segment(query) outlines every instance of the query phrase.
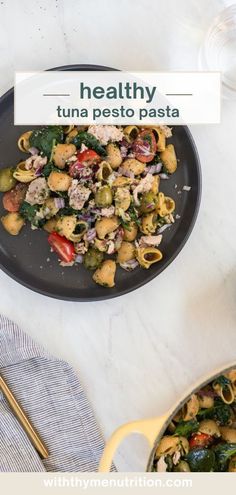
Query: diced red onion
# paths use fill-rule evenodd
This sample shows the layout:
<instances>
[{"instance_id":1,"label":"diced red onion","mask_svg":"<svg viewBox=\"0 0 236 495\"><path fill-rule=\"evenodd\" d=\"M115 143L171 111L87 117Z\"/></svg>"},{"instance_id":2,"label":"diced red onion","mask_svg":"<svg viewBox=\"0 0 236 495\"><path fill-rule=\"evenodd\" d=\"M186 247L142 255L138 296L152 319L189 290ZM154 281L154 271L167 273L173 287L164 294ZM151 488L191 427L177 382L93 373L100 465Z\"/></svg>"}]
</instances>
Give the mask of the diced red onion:
<instances>
[{"instance_id":1,"label":"diced red onion","mask_svg":"<svg viewBox=\"0 0 236 495\"><path fill-rule=\"evenodd\" d=\"M58 198L54 198L54 201L56 208L64 208L65 204L65 202L64 198L62 198L56 197Z\"/></svg>"},{"instance_id":2,"label":"diced red onion","mask_svg":"<svg viewBox=\"0 0 236 495\"><path fill-rule=\"evenodd\" d=\"M162 226L157 230L157 232L158 234L164 232L167 228L171 226L173 224L166 224Z\"/></svg>"},{"instance_id":3,"label":"diced red onion","mask_svg":"<svg viewBox=\"0 0 236 495\"><path fill-rule=\"evenodd\" d=\"M169 179L169 176L165 173L160 173L159 176L161 179Z\"/></svg>"},{"instance_id":4,"label":"diced red onion","mask_svg":"<svg viewBox=\"0 0 236 495\"><path fill-rule=\"evenodd\" d=\"M118 172L122 175L126 177L131 178L133 179L134 177L134 173L132 171L124 170L123 169L121 166L118 170Z\"/></svg>"},{"instance_id":5,"label":"diced red onion","mask_svg":"<svg viewBox=\"0 0 236 495\"><path fill-rule=\"evenodd\" d=\"M81 220L86 221L90 222L88 221L92 221L94 220L90 213L85 213L80 215L77 217Z\"/></svg>"},{"instance_id":6,"label":"diced red onion","mask_svg":"<svg viewBox=\"0 0 236 495\"><path fill-rule=\"evenodd\" d=\"M101 210L98 208L91 208L90 213L94 214L95 215L101 215Z\"/></svg>"},{"instance_id":7,"label":"diced red onion","mask_svg":"<svg viewBox=\"0 0 236 495\"><path fill-rule=\"evenodd\" d=\"M157 173L158 175L162 168L162 164L160 161L159 163L152 165L148 167L147 168L145 172L146 175L147 173L152 174L152 175L156 173L156 175Z\"/></svg>"},{"instance_id":8,"label":"diced red onion","mask_svg":"<svg viewBox=\"0 0 236 495\"><path fill-rule=\"evenodd\" d=\"M124 158L127 156L128 150L125 146L121 146L120 149L121 157Z\"/></svg>"},{"instance_id":9,"label":"diced red onion","mask_svg":"<svg viewBox=\"0 0 236 495\"><path fill-rule=\"evenodd\" d=\"M94 228L90 229L89 229L86 234L87 241L90 242L96 237L96 229Z\"/></svg>"},{"instance_id":10,"label":"diced red onion","mask_svg":"<svg viewBox=\"0 0 236 495\"><path fill-rule=\"evenodd\" d=\"M119 144L122 146L126 147L124 148L129 148L130 147L130 143L128 143L128 142L124 137L120 142Z\"/></svg>"},{"instance_id":11,"label":"diced red onion","mask_svg":"<svg viewBox=\"0 0 236 495\"><path fill-rule=\"evenodd\" d=\"M150 144L147 142L143 142L142 144L136 143L133 144L133 150L135 154L139 154L144 156L148 156L152 154L150 148Z\"/></svg>"},{"instance_id":12,"label":"diced red onion","mask_svg":"<svg viewBox=\"0 0 236 495\"><path fill-rule=\"evenodd\" d=\"M42 168L44 167L40 166L36 168L38 169L35 170L35 174L38 178L40 176L42 172Z\"/></svg>"},{"instance_id":13,"label":"diced red onion","mask_svg":"<svg viewBox=\"0 0 236 495\"><path fill-rule=\"evenodd\" d=\"M80 264L83 262L83 255L79 254L78 254L75 259L76 264L77 263L81 263Z\"/></svg>"},{"instance_id":14,"label":"diced red onion","mask_svg":"<svg viewBox=\"0 0 236 495\"><path fill-rule=\"evenodd\" d=\"M135 269L139 264L137 260L135 259L131 259L133 260L130 260L124 263L120 264L121 267L127 271L131 271Z\"/></svg>"},{"instance_id":15,"label":"diced red onion","mask_svg":"<svg viewBox=\"0 0 236 495\"><path fill-rule=\"evenodd\" d=\"M28 150L31 155L38 155L39 151L36 147L30 147L29 150Z\"/></svg>"},{"instance_id":16,"label":"diced red onion","mask_svg":"<svg viewBox=\"0 0 236 495\"><path fill-rule=\"evenodd\" d=\"M74 178L77 178L80 174L80 170L84 168L84 165L78 161L77 161L73 163L69 166L69 175Z\"/></svg>"},{"instance_id":17,"label":"diced red onion","mask_svg":"<svg viewBox=\"0 0 236 495\"><path fill-rule=\"evenodd\" d=\"M147 205L146 206L147 209L153 208L153 206L155 206L153 202L151 203L150 203Z\"/></svg>"},{"instance_id":18,"label":"diced red onion","mask_svg":"<svg viewBox=\"0 0 236 495\"><path fill-rule=\"evenodd\" d=\"M201 397L211 397L213 398L217 396L217 394L214 390L210 389L202 389L197 392L197 394Z\"/></svg>"}]
</instances>

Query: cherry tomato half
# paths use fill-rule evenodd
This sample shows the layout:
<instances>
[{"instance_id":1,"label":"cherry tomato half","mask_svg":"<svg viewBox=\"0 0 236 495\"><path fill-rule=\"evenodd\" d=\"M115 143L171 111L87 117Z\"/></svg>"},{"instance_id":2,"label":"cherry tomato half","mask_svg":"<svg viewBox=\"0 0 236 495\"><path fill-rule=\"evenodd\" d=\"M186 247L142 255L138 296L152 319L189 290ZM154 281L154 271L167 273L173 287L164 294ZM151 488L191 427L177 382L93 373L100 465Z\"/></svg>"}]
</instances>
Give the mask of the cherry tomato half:
<instances>
[{"instance_id":1,"label":"cherry tomato half","mask_svg":"<svg viewBox=\"0 0 236 495\"><path fill-rule=\"evenodd\" d=\"M86 165L92 165L98 163L101 159L99 155L95 151L91 149L88 149L77 153L77 157L79 162Z\"/></svg>"},{"instance_id":2,"label":"cherry tomato half","mask_svg":"<svg viewBox=\"0 0 236 495\"><path fill-rule=\"evenodd\" d=\"M156 152L157 146L154 134L152 131L147 130L143 130L138 136L135 140L133 144L133 150L136 159L144 163L146 163L152 161L154 157Z\"/></svg>"},{"instance_id":3,"label":"cherry tomato half","mask_svg":"<svg viewBox=\"0 0 236 495\"><path fill-rule=\"evenodd\" d=\"M75 251L73 243L64 237L59 235L57 232L52 232L48 237L48 241L52 249L56 252L60 259L61 260L67 263L73 261L75 255Z\"/></svg>"},{"instance_id":4,"label":"cherry tomato half","mask_svg":"<svg viewBox=\"0 0 236 495\"><path fill-rule=\"evenodd\" d=\"M27 189L27 185L26 184L18 183L14 188L7 192L3 195L3 205L6 210L10 212L15 212L19 211L21 205L24 200L26 193Z\"/></svg>"},{"instance_id":5,"label":"cherry tomato half","mask_svg":"<svg viewBox=\"0 0 236 495\"><path fill-rule=\"evenodd\" d=\"M190 449L194 449L196 447L205 447L209 445L212 441L213 436L203 433L195 433L197 434L193 434L189 440L189 445Z\"/></svg>"}]
</instances>

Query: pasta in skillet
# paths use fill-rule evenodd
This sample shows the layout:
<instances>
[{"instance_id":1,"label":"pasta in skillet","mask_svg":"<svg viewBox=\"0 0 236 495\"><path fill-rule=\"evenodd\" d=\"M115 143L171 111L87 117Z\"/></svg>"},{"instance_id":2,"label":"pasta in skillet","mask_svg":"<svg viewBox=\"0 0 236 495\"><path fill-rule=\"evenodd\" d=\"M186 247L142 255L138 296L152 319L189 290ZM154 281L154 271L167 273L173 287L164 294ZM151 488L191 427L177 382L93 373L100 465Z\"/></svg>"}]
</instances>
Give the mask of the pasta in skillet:
<instances>
[{"instance_id":1,"label":"pasta in skillet","mask_svg":"<svg viewBox=\"0 0 236 495\"><path fill-rule=\"evenodd\" d=\"M94 271L93 280L102 286L111 287L115 286L115 277L117 265L129 272L139 266L147 269L162 259L163 253L158 247L162 239L162 231L174 222L175 200L161 192L161 179L173 174L178 166L174 146L166 143L172 132L167 126L140 127L131 125L124 127L94 125L89 127L57 126L45 127L23 133L18 140L18 148L29 155L13 168L0 169L0 191L4 193L3 203L6 213L1 219L2 225L9 234L18 235L26 222L30 222L33 229L41 229L47 232L49 244L63 266L71 266L75 264L83 263L87 269Z\"/></svg>"},{"instance_id":2,"label":"pasta in skillet","mask_svg":"<svg viewBox=\"0 0 236 495\"><path fill-rule=\"evenodd\" d=\"M230 372L218 377L212 382L191 396L181 409L174 417L165 432L158 445L154 457L153 466L152 471L199 472L220 472L225 471L236 472L236 390L235 386L236 370L231 370Z\"/></svg>"}]
</instances>

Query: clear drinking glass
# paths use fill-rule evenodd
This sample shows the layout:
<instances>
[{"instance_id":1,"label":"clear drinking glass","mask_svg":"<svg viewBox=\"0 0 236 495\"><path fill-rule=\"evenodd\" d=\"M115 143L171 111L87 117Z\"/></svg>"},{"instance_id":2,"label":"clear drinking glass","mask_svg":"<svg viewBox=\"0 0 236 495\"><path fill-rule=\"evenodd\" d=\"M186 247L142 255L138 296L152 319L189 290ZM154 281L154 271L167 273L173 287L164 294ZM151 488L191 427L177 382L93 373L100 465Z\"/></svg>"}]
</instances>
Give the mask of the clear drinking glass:
<instances>
[{"instance_id":1,"label":"clear drinking glass","mask_svg":"<svg viewBox=\"0 0 236 495\"><path fill-rule=\"evenodd\" d=\"M200 51L200 66L202 70L217 71L221 71L222 75L222 86L223 96L227 98L232 98L236 99L236 4L233 4L221 12L214 20L207 33Z\"/></svg>"}]
</instances>

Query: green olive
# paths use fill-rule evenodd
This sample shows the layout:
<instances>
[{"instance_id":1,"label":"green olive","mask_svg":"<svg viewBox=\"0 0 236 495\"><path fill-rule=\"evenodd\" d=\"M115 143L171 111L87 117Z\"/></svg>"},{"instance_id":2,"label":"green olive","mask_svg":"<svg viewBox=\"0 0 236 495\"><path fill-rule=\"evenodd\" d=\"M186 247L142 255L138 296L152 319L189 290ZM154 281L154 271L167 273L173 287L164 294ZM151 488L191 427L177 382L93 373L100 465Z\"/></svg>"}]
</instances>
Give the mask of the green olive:
<instances>
[{"instance_id":1,"label":"green olive","mask_svg":"<svg viewBox=\"0 0 236 495\"><path fill-rule=\"evenodd\" d=\"M190 468L188 463L185 461L183 460L182 459L174 469L175 472L190 472Z\"/></svg>"},{"instance_id":2,"label":"green olive","mask_svg":"<svg viewBox=\"0 0 236 495\"><path fill-rule=\"evenodd\" d=\"M113 198L112 196L112 192L109 186L105 185L106 186L103 186L99 189L98 190L95 195L95 202L98 207L107 207L111 205L112 203Z\"/></svg>"},{"instance_id":3,"label":"green olive","mask_svg":"<svg viewBox=\"0 0 236 495\"><path fill-rule=\"evenodd\" d=\"M8 167L0 170L0 192L6 192L10 190L15 186L17 181L16 180L13 176L13 173L15 169L13 168Z\"/></svg>"},{"instance_id":4,"label":"green olive","mask_svg":"<svg viewBox=\"0 0 236 495\"><path fill-rule=\"evenodd\" d=\"M84 257L84 264L87 269L91 270L95 270L100 265L103 260L103 253L94 248L90 248L86 253Z\"/></svg>"},{"instance_id":5,"label":"green olive","mask_svg":"<svg viewBox=\"0 0 236 495\"><path fill-rule=\"evenodd\" d=\"M140 212L143 213L149 213L155 210L158 200L157 196L152 192L151 191L146 193L145 193L142 195L140 208Z\"/></svg>"}]
</instances>

